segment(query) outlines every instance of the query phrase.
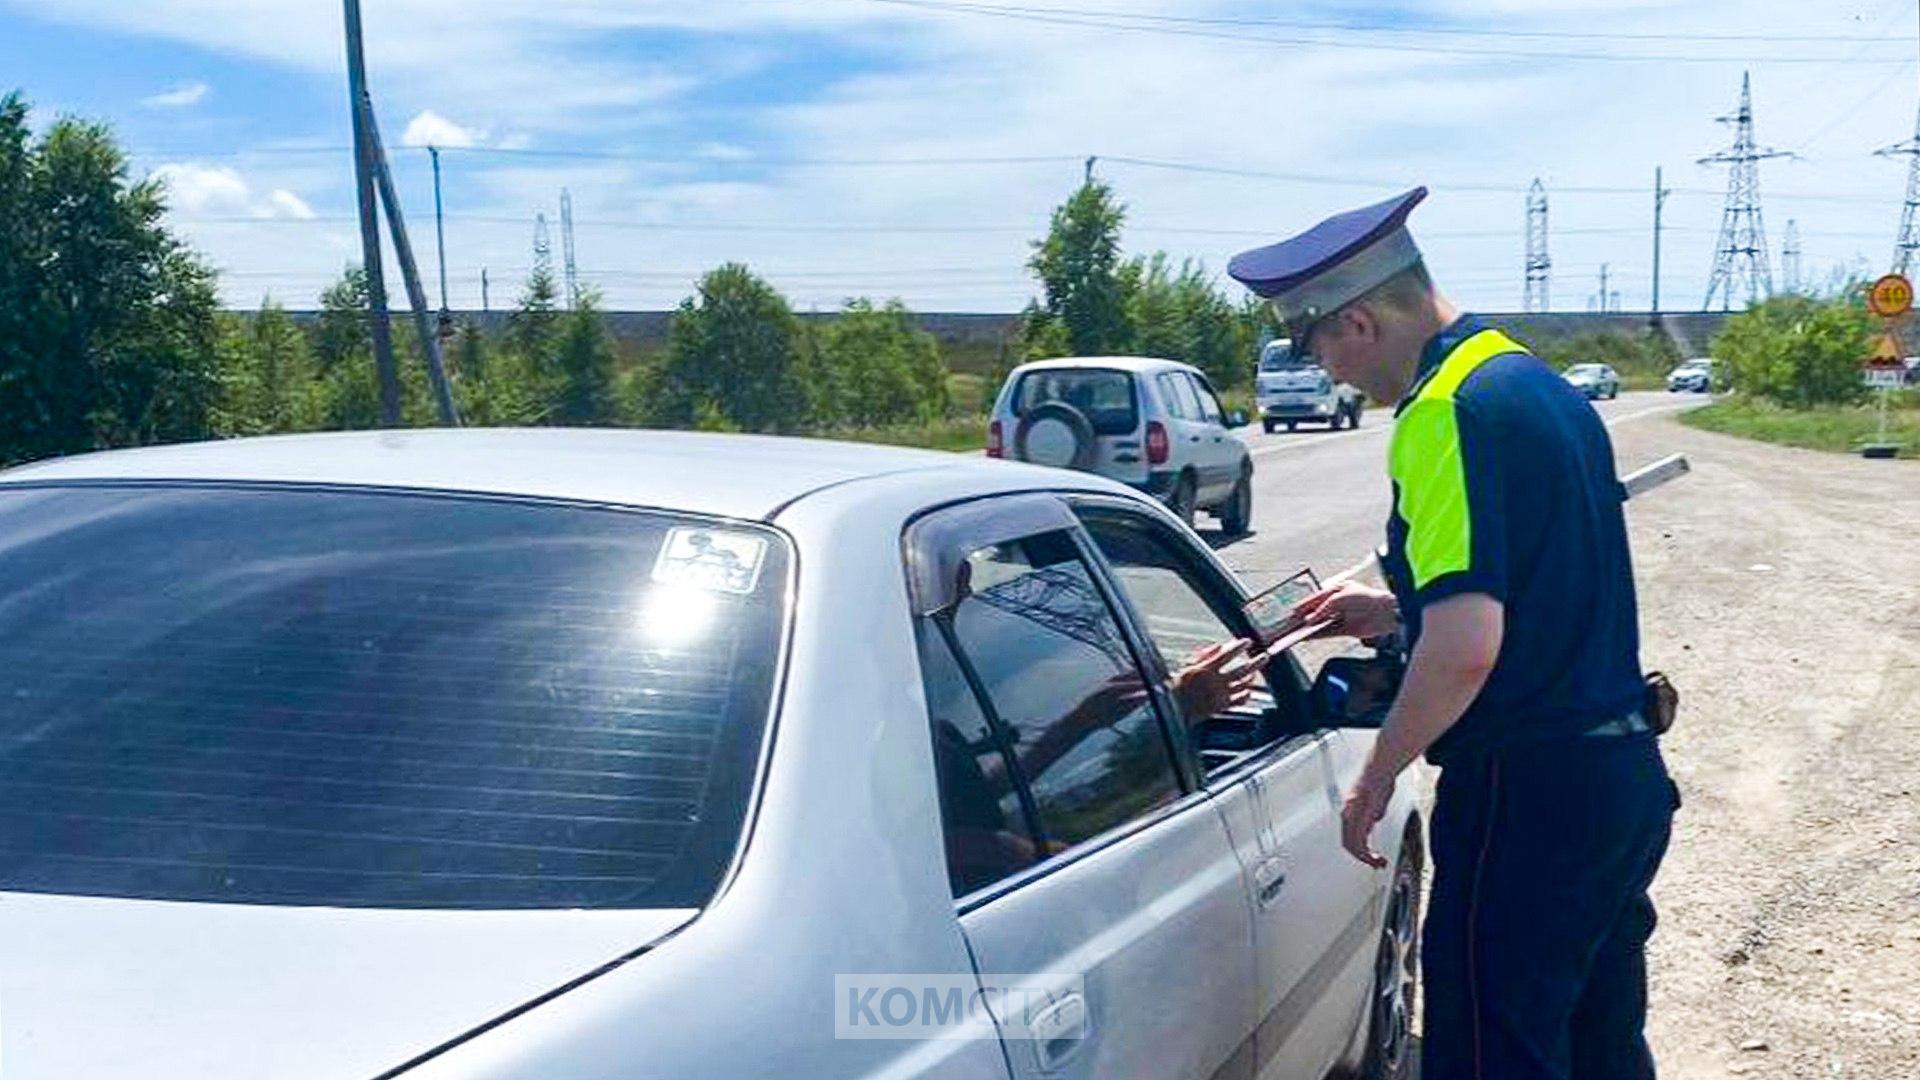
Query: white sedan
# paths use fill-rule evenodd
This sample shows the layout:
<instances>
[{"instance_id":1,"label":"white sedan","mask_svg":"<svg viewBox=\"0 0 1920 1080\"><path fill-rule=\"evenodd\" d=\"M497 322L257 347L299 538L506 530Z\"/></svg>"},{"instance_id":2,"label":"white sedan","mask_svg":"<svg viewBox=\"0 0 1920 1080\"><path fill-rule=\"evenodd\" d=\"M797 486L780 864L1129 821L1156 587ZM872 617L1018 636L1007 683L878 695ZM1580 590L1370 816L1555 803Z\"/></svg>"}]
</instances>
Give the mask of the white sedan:
<instances>
[{"instance_id":1,"label":"white sedan","mask_svg":"<svg viewBox=\"0 0 1920 1080\"><path fill-rule=\"evenodd\" d=\"M1372 736L1320 727L1301 667L1283 654L1252 703L1200 716L1170 683L1198 644L1252 633L1242 588L1194 535L1151 499L1087 474L924 452L747 437L568 431L429 431L262 439L77 457L0 473L0 818L0 1008L7 1078L538 1080L784 1077L1318 1077L1344 1067L1378 1078L1406 1076L1422 844L1411 796L1399 797L1377 836L1393 865L1375 872L1341 852L1336 807Z\"/></svg>"}]
</instances>

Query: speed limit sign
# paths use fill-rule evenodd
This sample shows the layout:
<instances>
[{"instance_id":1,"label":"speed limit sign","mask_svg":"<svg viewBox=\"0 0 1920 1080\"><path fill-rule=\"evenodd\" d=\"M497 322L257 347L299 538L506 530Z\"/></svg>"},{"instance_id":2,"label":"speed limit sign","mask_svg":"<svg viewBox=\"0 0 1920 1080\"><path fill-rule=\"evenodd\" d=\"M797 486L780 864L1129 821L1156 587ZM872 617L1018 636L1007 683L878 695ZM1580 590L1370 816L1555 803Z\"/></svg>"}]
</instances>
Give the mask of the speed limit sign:
<instances>
[{"instance_id":1,"label":"speed limit sign","mask_svg":"<svg viewBox=\"0 0 1920 1080\"><path fill-rule=\"evenodd\" d=\"M1911 283L1903 274L1890 273L1875 281L1868 292L1868 307L1876 315L1886 318L1896 318L1912 309L1915 292Z\"/></svg>"}]
</instances>

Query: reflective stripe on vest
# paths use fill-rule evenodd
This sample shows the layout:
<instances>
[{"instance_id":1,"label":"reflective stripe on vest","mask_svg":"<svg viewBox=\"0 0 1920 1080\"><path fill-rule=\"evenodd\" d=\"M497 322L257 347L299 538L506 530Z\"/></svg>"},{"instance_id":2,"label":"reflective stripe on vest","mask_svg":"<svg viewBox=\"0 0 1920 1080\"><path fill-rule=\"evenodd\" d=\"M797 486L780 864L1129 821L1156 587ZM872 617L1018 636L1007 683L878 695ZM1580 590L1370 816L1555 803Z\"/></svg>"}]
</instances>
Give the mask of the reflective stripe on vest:
<instances>
[{"instance_id":1,"label":"reflective stripe on vest","mask_svg":"<svg viewBox=\"0 0 1920 1080\"><path fill-rule=\"evenodd\" d=\"M1500 355L1526 350L1498 329L1479 331L1459 344L1446 356L1397 421L1389 453L1389 470L1396 489L1395 511L1407 525L1406 553L1415 591L1446 574L1471 568L1472 522L1453 396L1465 379L1487 361Z\"/></svg>"}]
</instances>

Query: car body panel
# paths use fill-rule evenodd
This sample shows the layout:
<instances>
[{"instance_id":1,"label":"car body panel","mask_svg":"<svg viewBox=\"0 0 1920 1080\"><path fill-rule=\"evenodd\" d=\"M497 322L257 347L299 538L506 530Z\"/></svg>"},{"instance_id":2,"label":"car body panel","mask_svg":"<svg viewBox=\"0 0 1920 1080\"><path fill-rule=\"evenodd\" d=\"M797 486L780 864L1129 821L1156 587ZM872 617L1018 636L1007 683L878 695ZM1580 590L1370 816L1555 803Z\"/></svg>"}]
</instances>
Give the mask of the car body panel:
<instances>
[{"instance_id":1,"label":"car body panel","mask_svg":"<svg viewBox=\"0 0 1920 1080\"><path fill-rule=\"evenodd\" d=\"M148 1080L229 1077L328 1080L376 1075L599 967L641 950L695 918L692 910L565 911L411 911L170 902L13 893L0 894L0 1006L8 1080L70 1080L77 1077L139 1076Z\"/></svg>"}]
</instances>

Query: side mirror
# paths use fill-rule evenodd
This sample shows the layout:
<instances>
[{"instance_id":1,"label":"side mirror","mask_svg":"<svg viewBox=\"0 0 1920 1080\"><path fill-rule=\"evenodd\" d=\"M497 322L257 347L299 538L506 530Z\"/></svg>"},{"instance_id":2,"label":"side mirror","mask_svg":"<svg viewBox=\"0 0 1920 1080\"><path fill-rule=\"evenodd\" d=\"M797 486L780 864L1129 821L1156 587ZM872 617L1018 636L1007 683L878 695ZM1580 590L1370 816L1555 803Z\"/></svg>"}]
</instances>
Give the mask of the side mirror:
<instances>
[{"instance_id":1,"label":"side mirror","mask_svg":"<svg viewBox=\"0 0 1920 1080\"><path fill-rule=\"evenodd\" d=\"M1398 692L1405 670L1404 661L1398 655L1383 653L1372 657L1334 657L1324 663L1310 691L1310 707L1317 726L1325 728L1376 729L1381 726Z\"/></svg>"},{"instance_id":2,"label":"side mirror","mask_svg":"<svg viewBox=\"0 0 1920 1080\"><path fill-rule=\"evenodd\" d=\"M1234 428L1245 426L1248 422L1248 417L1245 411L1241 410L1232 410L1227 415L1227 427Z\"/></svg>"}]
</instances>

